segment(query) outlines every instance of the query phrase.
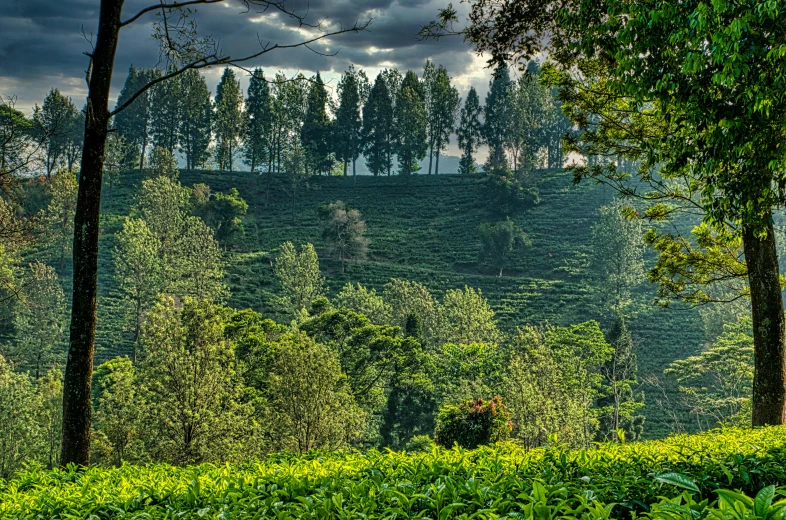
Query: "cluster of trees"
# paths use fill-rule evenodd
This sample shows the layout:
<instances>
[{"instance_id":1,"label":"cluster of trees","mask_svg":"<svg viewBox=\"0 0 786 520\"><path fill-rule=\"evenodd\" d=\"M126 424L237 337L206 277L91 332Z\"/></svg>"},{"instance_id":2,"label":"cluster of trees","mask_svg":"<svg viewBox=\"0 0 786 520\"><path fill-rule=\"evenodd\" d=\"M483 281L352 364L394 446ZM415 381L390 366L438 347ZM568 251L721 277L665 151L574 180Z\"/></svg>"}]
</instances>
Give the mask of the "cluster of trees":
<instances>
[{"instance_id":1,"label":"cluster of trees","mask_svg":"<svg viewBox=\"0 0 786 520\"><path fill-rule=\"evenodd\" d=\"M541 85L537 66L514 83L505 66L496 70L484 108L474 88L469 91L463 105L446 69L427 60L421 78L411 70L404 74L395 69L383 70L372 83L363 71L350 67L337 83L335 99L331 96L319 73L309 79L301 74L289 79L279 72L270 80L259 67L251 73L245 100L236 74L231 68L224 71L213 100L203 77L195 69L159 83L135 98L113 121L125 145L124 165L142 169L149 146L182 152L188 170L209 164L221 170L232 171L240 157L252 171L285 171L291 174L331 174L339 168L346 176L350 167L355 174L357 160L362 154L371 173L390 175L395 157L401 175L418 172L420 161L429 156L429 173L439 173L439 158L455 132L462 151L461 173L472 174L477 171L474 155L479 145L486 143L495 151L486 168L495 169L507 166L510 157L514 171L536 162L555 167L563 165L561 138L570 128L550 90ZM162 72L131 67L117 105L127 104L142 86L160 77Z\"/></svg>"}]
</instances>

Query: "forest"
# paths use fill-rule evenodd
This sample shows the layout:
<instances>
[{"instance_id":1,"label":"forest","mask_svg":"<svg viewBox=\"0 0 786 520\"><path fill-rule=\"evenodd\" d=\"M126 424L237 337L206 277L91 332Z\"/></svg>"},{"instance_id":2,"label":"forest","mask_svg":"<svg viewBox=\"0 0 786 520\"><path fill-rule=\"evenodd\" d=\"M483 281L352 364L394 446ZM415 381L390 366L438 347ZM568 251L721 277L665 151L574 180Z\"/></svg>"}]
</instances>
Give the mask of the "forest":
<instances>
[{"instance_id":1,"label":"forest","mask_svg":"<svg viewBox=\"0 0 786 520\"><path fill-rule=\"evenodd\" d=\"M421 41L440 43L457 36L487 60L482 93L430 57L419 69L351 65L337 73L314 42L373 31L373 20L347 25L312 25L283 2L247 0L246 6L275 9L311 35L288 47L306 47L325 61L323 73L286 73L255 61L278 44L233 59L212 38L199 35L192 10L176 3L126 13L120 0L102 0L97 38L92 40L84 104L56 85L29 109L13 93L0 95L0 517L269 518L781 518L786 512L781 451L786 409L786 331L783 306L784 156L779 143L785 121L783 9L777 2L592 5L548 0L472 0L465 8L443 7L420 30ZM118 33L153 12L151 28L162 55L156 67L129 66L119 91L110 96ZM213 93L206 69L219 70Z\"/></svg>"}]
</instances>

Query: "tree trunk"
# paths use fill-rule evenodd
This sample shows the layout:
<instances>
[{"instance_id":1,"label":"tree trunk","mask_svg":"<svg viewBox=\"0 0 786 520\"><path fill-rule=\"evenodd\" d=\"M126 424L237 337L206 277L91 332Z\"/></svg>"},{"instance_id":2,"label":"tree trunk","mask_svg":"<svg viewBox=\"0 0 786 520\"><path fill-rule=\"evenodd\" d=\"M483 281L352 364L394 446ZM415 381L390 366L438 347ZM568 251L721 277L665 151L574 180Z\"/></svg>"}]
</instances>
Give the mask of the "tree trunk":
<instances>
[{"instance_id":1,"label":"tree trunk","mask_svg":"<svg viewBox=\"0 0 786 520\"><path fill-rule=\"evenodd\" d=\"M436 156L435 171L435 175L438 175L439 171L439 165L440 151L441 150L437 149Z\"/></svg>"},{"instance_id":2,"label":"tree trunk","mask_svg":"<svg viewBox=\"0 0 786 520\"><path fill-rule=\"evenodd\" d=\"M433 142L430 146L429 155L429 167L428 174L430 175L432 174L432 170L433 150Z\"/></svg>"},{"instance_id":3,"label":"tree trunk","mask_svg":"<svg viewBox=\"0 0 786 520\"><path fill-rule=\"evenodd\" d=\"M61 464L88 465L90 460L91 389L96 321L97 275L101 191L105 144L110 116L108 105L114 61L120 27L123 0L101 0L98 31L92 59L92 69L89 85L83 151L81 162L81 181L78 188L73 251L73 293L69 348L63 384L63 416Z\"/></svg>"},{"instance_id":4,"label":"tree trunk","mask_svg":"<svg viewBox=\"0 0 786 520\"><path fill-rule=\"evenodd\" d=\"M770 212L766 238L758 238L750 228L743 229L743 243L751 295L752 319L754 342L754 374L752 409L752 426L776 425L783 424L786 414L786 358L784 354L784 309L779 280L778 260L771 213Z\"/></svg>"},{"instance_id":5,"label":"tree trunk","mask_svg":"<svg viewBox=\"0 0 786 520\"><path fill-rule=\"evenodd\" d=\"M353 158L352 161L352 169L353 177L357 176L356 175L356 158Z\"/></svg>"}]
</instances>

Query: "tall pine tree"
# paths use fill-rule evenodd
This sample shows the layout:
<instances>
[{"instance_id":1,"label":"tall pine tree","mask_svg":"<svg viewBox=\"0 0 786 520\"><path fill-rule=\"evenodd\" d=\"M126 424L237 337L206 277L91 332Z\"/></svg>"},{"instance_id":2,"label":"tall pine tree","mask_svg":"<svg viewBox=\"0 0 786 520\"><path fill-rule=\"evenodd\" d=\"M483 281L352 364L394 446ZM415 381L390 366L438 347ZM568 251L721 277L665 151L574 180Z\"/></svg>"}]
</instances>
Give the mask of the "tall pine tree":
<instances>
[{"instance_id":1,"label":"tall pine tree","mask_svg":"<svg viewBox=\"0 0 786 520\"><path fill-rule=\"evenodd\" d=\"M233 171L233 159L242 134L243 124L242 102L243 98L241 89L234 71L226 67L217 88L215 103L214 125L216 141L216 159L221 170Z\"/></svg>"},{"instance_id":2,"label":"tall pine tree","mask_svg":"<svg viewBox=\"0 0 786 520\"><path fill-rule=\"evenodd\" d=\"M180 129L180 148L186 159L186 168L190 171L202 165L209 158L209 148L211 137L212 107L209 90L204 78L197 70L189 70L180 76L180 86L182 110L182 117Z\"/></svg>"},{"instance_id":3,"label":"tall pine tree","mask_svg":"<svg viewBox=\"0 0 786 520\"><path fill-rule=\"evenodd\" d=\"M307 159L311 170L318 174L329 174L332 164L330 137L331 123L327 113L328 96L323 82L318 72L311 84L305 115L301 132L301 140L307 154Z\"/></svg>"},{"instance_id":4,"label":"tall pine tree","mask_svg":"<svg viewBox=\"0 0 786 520\"><path fill-rule=\"evenodd\" d=\"M183 104L180 78L172 78L159 83L152 88L150 127L154 147L161 147L173 154L178 144L183 110Z\"/></svg>"},{"instance_id":5,"label":"tall pine tree","mask_svg":"<svg viewBox=\"0 0 786 520\"><path fill-rule=\"evenodd\" d=\"M436 69L431 92L432 100L432 111L429 115L432 130L431 141L432 151L436 153L435 174L439 174L439 160L441 152L445 150L450 140L450 136L455 130L457 114L460 104L460 97L456 88L452 86L446 68L441 65Z\"/></svg>"},{"instance_id":6,"label":"tall pine tree","mask_svg":"<svg viewBox=\"0 0 786 520\"><path fill-rule=\"evenodd\" d=\"M488 172L508 167L505 152L505 146L509 136L513 114L512 91L512 84L507 66L502 64L497 67L490 83L490 88L486 98L485 111L485 119L483 129L484 138L489 148L489 154L485 170Z\"/></svg>"},{"instance_id":7,"label":"tall pine tree","mask_svg":"<svg viewBox=\"0 0 786 520\"><path fill-rule=\"evenodd\" d=\"M116 115L113 121L118 132L127 144L131 145L135 155L139 162L139 169L144 169L145 157L151 134L151 107L152 95L151 90L147 90L141 94L125 109ZM138 69L131 65L127 78L118 98L116 106L120 106L135 95L141 88L161 73L153 69ZM133 158L128 156L127 162Z\"/></svg>"},{"instance_id":8,"label":"tall pine tree","mask_svg":"<svg viewBox=\"0 0 786 520\"><path fill-rule=\"evenodd\" d=\"M334 149L336 153L336 159L342 162L344 175L346 176L349 162L352 163L353 177L356 172L355 163L361 152L363 132L361 116L361 105L365 102L365 98L368 91L368 80L362 71L356 71L352 65L338 83L338 105L333 129Z\"/></svg>"},{"instance_id":9,"label":"tall pine tree","mask_svg":"<svg viewBox=\"0 0 786 520\"><path fill-rule=\"evenodd\" d=\"M364 151L367 168L376 176L382 173L390 174L392 159L393 135L393 104L388 85L382 73L376 77L367 102L363 108L363 131Z\"/></svg>"},{"instance_id":10,"label":"tall pine tree","mask_svg":"<svg viewBox=\"0 0 786 520\"><path fill-rule=\"evenodd\" d=\"M478 147L482 142L482 124L480 120L482 110L477 92L472 86L468 93L463 107L461 110L460 121L457 133L459 148L462 150L462 154L459 165L459 174L467 175L476 174L476 169L474 155Z\"/></svg>"},{"instance_id":11,"label":"tall pine tree","mask_svg":"<svg viewBox=\"0 0 786 520\"><path fill-rule=\"evenodd\" d=\"M410 70L406 73L395 102L394 111L394 119L396 139L395 144L395 149L399 164L400 174L408 175L418 171L419 167L418 161L424 159L428 148L427 133L427 118L423 87L414 72Z\"/></svg>"},{"instance_id":12,"label":"tall pine tree","mask_svg":"<svg viewBox=\"0 0 786 520\"><path fill-rule=\"evenodd\" d=\"M260 164L268 161L268 173L271 169L269 152L272 146L271 137L273 122L272 103L269 85L265 79L263 70L258 68L253 71L249 84L246 102L245 147L244 151L245 161L253 173Z\"/></svg>"}]
</instances>

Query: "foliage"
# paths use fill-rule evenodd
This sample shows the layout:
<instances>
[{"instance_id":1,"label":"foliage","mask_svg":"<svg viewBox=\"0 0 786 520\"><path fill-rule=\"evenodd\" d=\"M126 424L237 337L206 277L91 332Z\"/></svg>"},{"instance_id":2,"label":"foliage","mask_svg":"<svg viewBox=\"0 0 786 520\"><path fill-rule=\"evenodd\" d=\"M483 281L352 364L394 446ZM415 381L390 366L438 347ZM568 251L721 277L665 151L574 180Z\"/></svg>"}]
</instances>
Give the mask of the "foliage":
<instances>
[{"instance_id":1,"label":"foliage","mask_svg":"<svg viewBox=\"0 0 786 520\"><path fill-rule=\"evenodd\" d=\"M228 460L237 457L242 430L247 424L245 417L250 412L239 403L241 381L235 369L234 346L224 335L223 320L218 308L208 301L185 298L180 309L173 299L164 297L151 311L143 331L139 377L147 405L144 420L146 434L144 440L155 459L179 463L191 463L214 460Z\"/></svg>"},{"instance_id":2,"label":"foliage","mask_svg":"<svg viewBox=\"0 0 786 520\"><path fill-rule=\"evenodd\" d=\"M204 78L195 70L189 70L179 76L180 88L182 97L180 101L182 108L179 133L180 137L180 148L186 160L186 169L190 171L203 165L207 160L210 154L209 149L213 116L209 90Z\"/></svg>"},{"instance_id":3,"label":"foliage","mask_svg":"<svg viewBox=\"0 0 786 520\"><path fill-rule=\"evenodd\" d=\"M27 470L13 480L0 482L0 516L11 518L32 518L49 515L52 511L79 516L143 516L157 520L173 516L208 516L304 518L341 518L349 516L447 518L455 514L518 517L623 519L649 512L660 519L725 518L777 518L783 504L771 486L783 483L784 471L780 455L784 445L783 429L773 427L753 430L734 429L693 436L679 435L660 441L602 446L588 450L569 451L559 447L530 451L507 444L470 451L461 449L436 449L418 453L381 452L320 454L297 457L282 455L255 464L185 467L157 465L81 469Z\"/></svg>"},{"instance_id":4,"label":"foliage","mask_svg":"<svg viewBox=\"0 0 786 520\"><path fill-rule=\"evenodd\" d=\"M51 198L45 212L44 219L48 225L48 230L51 235L56 255L59 255L60 270L62 271L66 257L71 253L74 229L74 217L76 210L76 204L78 185L76 175L60 170L53 178L50 185Z\"/></svg>"},{"instance_id":5,"label":"foliage","mask_svg":"<svg viewBox=\"0 0 786 520\"><path fill-rule=\"evenodd\" d=\"M313 301L324 294L324 280L319 268L319 259L312 244L304 244L298 252L291 242L285 242L281 247L274 267L276 275L283 290L282 303L290 314L297 315L303 310L309 310Z\"/></svg>"},{"instance_id":6,"label":"foliage","mask_svg":"<svg viewBox=\"0 0 786 520\"><path fill-rule=\"evenodd\" d=\"M512 219L508 218L506 220L495 224L484 223L479 226L478 230L481 240L480 258L489 262L494 268L499 269L499 277L503 276L503 270L509 262L509 257L516 251L524 247L531 245L531 242L522 229Z\"/></svg>"},{"instance_id":7,"label":"foliage","mask_svg":"<svg viewBox=\"0 0 786 520\"><path fill-rule=\"evenodd\" d=\"M139 169L143 169L147 146L150 140L151 134L150 124L152 108L152 93L150 89L141 93L127 108L116 115L114 119L114 124L119 134L124 138L127 143L134 145L133 152L128 155L125 162L130 167L138 161ZM123 87L118 97L116 107L124 104L145 85L160 73L152 69L138 69L131 65Z\"/></svg>"},{"instance_id":8,"label":"foliage","mask_svg":"<svg viewBox=\"0 0 786 520\"><path fill-rule=\"evenodd\" d=\"M460 121L457 130L458 145L462 152L458 174L471 175L477 173L477 168L474 159L474 154L479 146L483 141L483 128L480 118L482 111L478 94L474 87L471 86L460 113Z\"/></svg>"},{"instance_id":9,"label":"foliage","mask_svg":"<svg viewBox=\"0 0 786 520\"><path fill-rule=\"evenodd\" d=\"M270 88L261 68L255 68L249 81L248 94L245 105L244 162L249 165L251 172L255 172L257 167L264 163L271 156L272 144L270 139L273 121L272 102ZM268 161L268 170L273 166Z\"/></svg>"},{"instance_id":10,"label":"foliage","mask_svg":"<svg viewBox=\"0 0 786 520\"><path fill-rule=\"evenodd\" d=\"M502 215L509 216L524 209L538 204L540 200L538 188L526 173L515 173L505 167L491 169L487 166L484 170L486 174L484 186L485 195L494 211Z\"/></svg>"},{"instance_id":11,"label":"foliage","mask_svg":"<svg viewBox=\"0 0 786 520\"><path fill-rule=\"evenodd\" d=\"M368 100L363 107L363 128L364 154L367 167L375 177L383 172L390 176L394 143L394 118L392 94L384 77L381 72L376 78L373 86L370 91Z\"/></svg>"},{"instance_id":12,"label":"foliage","mask_svg":"<svg viewBox=\"0 0 786 520\"><path fill-rule=\"evenodd\" d=\"M248 203L240 195L237 188L232 188L225 194L220 192L212 193L208 186L202 185L193 187L196 200L196 206L193 211L195 215L201 217L204 222L215 231L216 239L223 245L233 244L240 240L244 231L243 220L248 210ZM197 187L203 188L197 197Z\"/></svg>"},{"instance_id":13,"label":"foliage","mask_svg":"<svg viewBox=\"0 0 786 520\"><path fill-rule=\"evenodd\" d=\"M422 85L414 72L410 70L406 74L396 95L393 118L396 139L394 148L399 164L399 173L406 176L416 172L419 168L418 161L425 157L428 145L427 136L427 116Z\"/></svg>"},{"instance_id":14,"label":"foliage","mask_svg":"<svg viewBox=\"0 0 786 520\"><path fill-rule=\"evenodd\" d=\"M644 280L644 249L642 225L635 212L618 199L612 204L599 208L600 219L592 228L593 253L592 262L599 278L597 286L604 302L615 312L621 312L631 304L631 291Z\"/></svg>"},{"instance_id":15,"label":"foliage","mask_svg":"<svg viewBox=\"0 0 786 520\"><path fill-rule=\"evenodd\" d=\"M357 209L349 208L343 201L338 201L320 208L322 235L323 240L327 246L329 254L337 256L341 264L342 272L344 272L346 260L365 260L368 248L368 240L365 235L366 229L365 221L361 217L360 213Z\"/></svg>"},{"instance_id":16,"label":"foliage","mask_svg":"<svg viewBox=\"0 0 786 520\"><path fill-rule=\"evenodd\" d=\"M320 174L329 173L332 163L330 139L331 127L331 122L327 114L328 95L323 82L318 72L308 93L307 102L303 116L303 125L301 131L300 138L307 155L307 161L309 165L308 171Z\"/></svg>"},{"instance_id":17,"label":"foliage","mask_svg":"<svg viewBox=\"0 0 786 520\"><path fill-rule=\"evenodd\" d=\"M214 129L217 143L215 153L219 169L233 171L234 157L238 146L238 142L242 134L243 124L242 106L243 98L240 86L234 71L230 68L225 68L217 88L215 102Z\"/></svg>"},{"instance_id":18,"label":"foliage","mask_svg":"<svg viewBox=\"0 0 786 520\"><path fill-rule=\"evenodd\" d=\"M335 119L332 125L336 159L343 163L343 174L347 176L347 166L350 161L353 166L353 176L355 172L355 162L362 150L363 136L363 129L361 117L361 108L369 94L369 88L368 79L362 70L356 71L352 65L342 77L338 85L338 104Z\"/></svg>"},{"instance_id":19,"label":"foliage","mask_svg":"<svg viewBox=\"0 0 786 520\"><path fill-rule=\"evenodd\" d=\"M496 396L491 400L485 401L481 398L465 402L458 405L447 405L441 408L437 417L435 433L435 441L439 446L450 447L456 445L470 449L506 440L512 428L510 416L500 397Z\"/></svg>"},{"instance_id":20,"label":"foliage","mask_svg":"<svg viewBox=\"0 0 786 520\"><path fill-rule=\"evenodd\" d=\"M144 411L144 405L141 401L140 391L137 385L137 371L128 357L118 357L105 362L98 366L93 374L94 432L92 456L100 463L118 466L127 461L138 460L143 431L140 427L140 420Z\"/></svg>"},{"instance_id":21,"label":"foliage","mask_svg":"<svg viewBox=\"0 0 786 520\"><path fill-rule=\"evenodd\" d=\"M725 325L723 332L710 347L698 355L676 360L670 364L665 373L676 377L685 402L701 425L705 427L713 427L720 424L745 424L750 420L751 406L750 399L754 377L753 362L753 333L749 319L744 318L738 323Z\"/></svg>"},{"instance_id":22,"label":"foliage","mask_svg":"<svg viewBox=\"0 0 786 520\"><path fill-rule=\"evenodd\" d=\"M36 416L38 404L34 385L30 377L24 373L15 372L12 365L0 355L0 478L9 478L17 471L21 469L24 462L30 463L36 460L41 442L41 433Z\"/></svg>"},{"instance_id":23,"label":"foliage","mask_svg":"<svg viewBox=\"0 0 786 520\"><path fill-rule=\"evenodd\" d=\"M466 344L475 342L490 343L498 343L502 338L494 319L494 311L483 296L481 290L466 287L462 290L458 289L445 291L442 304L439 308L440 313L437 340L440 345L448 343L462 343Z\"/></svg>"},{"instance_id":24,"label":"foliage","mask_svg":"<svg viewBox=\"0 0 786 520\"><path fill-rule=\"evenodd\" d=\"M270 383L271 418L279 429L277 448L303 454L313 450L333 450L348 446L363 430L366 415L358 408L348 388L336 353L302 333L295 332L282 336L276 344L276 354L271 368Z\"/></svg>"},{"instance_id":25,"label":"foliage","mask_svg":"<svg viewBox=\"0 0 786 520\"><path fill-rule=\"evenodd\" d=\"M512 134L512 125L514 116L513 107L513 86L507 66L503 62L494 71L485 102L484 111L483 136L485 141L489 148L489 155L483 171L489 172L507 169L508 165L505 153L505 147Z\"/></svg>"},{"instance_id":26,"label":"foliage","mask_svg":"<svg viewBox=\"0 0 786 520\"><path fill-rule=\"evenodd\" d=\"M148 161L151 177L167 177L175 180L178 178L179 172L177 168L177 164L172 152L166 148L159 146L155 146L152 150Z\"/></svg>"},{"instance_id":27,"label":"foliage","mask_svg":"<svg viewBox=\"0 0 786 520\"><path fill-rule=\"evenodd\" d=\"M338 309L346 309L366 316L370 322L379 325L390 323L391 310L390 305L386 303L382 297L378 295L375 289L370 289L360 284L347 283L335 297L334 301Z\"/></svg>"}]
</instances>

